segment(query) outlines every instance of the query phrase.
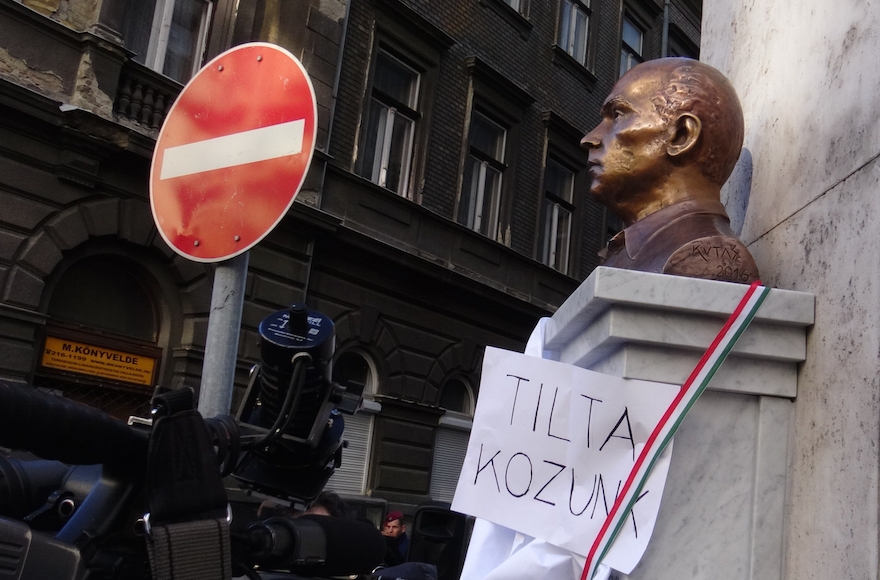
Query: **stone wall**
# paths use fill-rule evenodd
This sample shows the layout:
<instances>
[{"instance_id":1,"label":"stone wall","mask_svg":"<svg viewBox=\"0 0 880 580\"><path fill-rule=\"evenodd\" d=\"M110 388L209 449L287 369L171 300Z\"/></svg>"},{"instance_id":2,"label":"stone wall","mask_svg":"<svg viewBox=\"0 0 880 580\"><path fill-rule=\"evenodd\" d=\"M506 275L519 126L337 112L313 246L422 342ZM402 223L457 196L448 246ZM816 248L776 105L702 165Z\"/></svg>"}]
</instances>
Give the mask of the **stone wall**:
<instances>
[{"instance_id":1,"label":"stone wall","mask_svg":"<svg viewBox=\"0 0 880 580\"><path fill-rule=\"evenodd\" d=\"M753 252L766 284L816 294L816 323L808 337L807 359L799 371L787 486L784 578L878 578L878 463L880 425L878 304L880 299L880 254L870 247L880 236L878 185L880 181L880 94L880 61L876 59L880 13L868 3L851 0L839 3L805 0L797 3L721 0L707 4L703 20L702 59L725 72L738 90L746 117L745 149L739 166L725 192L734 223Z\"/></svg>"}]
</instances>

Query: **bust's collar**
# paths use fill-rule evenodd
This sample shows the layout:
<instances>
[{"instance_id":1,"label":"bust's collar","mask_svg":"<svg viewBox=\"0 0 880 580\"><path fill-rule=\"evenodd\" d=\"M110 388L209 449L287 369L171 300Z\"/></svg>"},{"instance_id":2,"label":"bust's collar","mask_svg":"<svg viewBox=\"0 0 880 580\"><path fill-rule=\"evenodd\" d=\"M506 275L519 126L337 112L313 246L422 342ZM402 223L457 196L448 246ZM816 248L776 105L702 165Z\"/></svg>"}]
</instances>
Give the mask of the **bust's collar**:
<instances>
[{"instance_id":1,"label":"bust's collar","mask_svg":"<svg viewBox=\"0 0 880 580\"><path fill-rule=\"evenodd\" d=\"M624 241L629 258L633 260L651 239L682 218L695 214L714 214L728 217L723 204L715 200L686 200L663 208L647 216L615 235L609 243L610 248Z\"/></svg>"}]
</instances>

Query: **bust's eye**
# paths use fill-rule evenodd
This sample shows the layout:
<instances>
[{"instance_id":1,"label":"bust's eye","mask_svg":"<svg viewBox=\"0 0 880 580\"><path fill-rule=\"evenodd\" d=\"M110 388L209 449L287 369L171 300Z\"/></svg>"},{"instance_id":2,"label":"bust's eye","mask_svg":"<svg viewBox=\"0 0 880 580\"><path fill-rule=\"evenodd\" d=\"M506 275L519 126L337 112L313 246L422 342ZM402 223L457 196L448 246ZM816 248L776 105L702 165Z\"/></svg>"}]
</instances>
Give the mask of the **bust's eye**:
<instances>
[{"instance_id":1,"label":"bust's eye","mask_svg":"<svg viewBox=\"0 0 880 580\"><path fill-rule=\"evenodd\" d=\"M621 118L623 117L625 113L621 109L617 108L615 108L612 112L612 118L616 120Z\"/></svg>"}]
</instances>

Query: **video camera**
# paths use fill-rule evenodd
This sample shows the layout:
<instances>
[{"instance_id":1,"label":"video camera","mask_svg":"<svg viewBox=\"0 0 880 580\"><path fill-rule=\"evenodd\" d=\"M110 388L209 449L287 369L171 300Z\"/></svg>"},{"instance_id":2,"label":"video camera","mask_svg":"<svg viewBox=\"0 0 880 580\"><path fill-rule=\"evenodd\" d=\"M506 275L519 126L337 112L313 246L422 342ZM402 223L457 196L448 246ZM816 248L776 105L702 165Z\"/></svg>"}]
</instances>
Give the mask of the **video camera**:
<instances>
[{"instance_id":1,"label":"video camera","mask_svg":"<svg viewBox=\"0 0 880 580\"><path fill-rule=\"evenodd\" d=\"M221 478L230 475L242 489L304 505L317 496L342 460L344 422L340 413L352 414L360 408L363 385L337 385L331 380L336 331L330 319L299 304L274 313L260 323L261 362L252 369L246 393L236 415L203 419L193 408L192 389L157 392L152 401L152 418L121 422L97 410L37 390L0 384L0 446L35 454L40 460L0 455L0 575L16 580L94 580L182 578L185 566L208 579L212 565L252 578L267 569L308 576L367 574L380 563L386 546L382 535L368 522L322 516L276 517L230 525L231 513Z\"/></svg>"}]
</instances>

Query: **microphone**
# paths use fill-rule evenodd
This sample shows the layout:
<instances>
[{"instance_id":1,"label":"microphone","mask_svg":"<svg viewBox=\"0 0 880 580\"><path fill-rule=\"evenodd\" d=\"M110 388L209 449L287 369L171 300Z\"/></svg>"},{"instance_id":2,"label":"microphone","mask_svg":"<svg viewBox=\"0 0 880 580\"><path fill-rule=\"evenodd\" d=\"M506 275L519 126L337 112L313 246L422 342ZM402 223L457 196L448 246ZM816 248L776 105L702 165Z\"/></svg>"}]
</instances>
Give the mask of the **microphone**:
<instances>
[{"instance_id":1,"label":"microphone","mask_svg":"<svg viewBox=\"0 0 880 580\"><path fill-rule=\"evenodd\" d=\"M16 387L0 382L0 445L14 449L27 450L44 459L49 459L77 465L138 461L146 458L147 444L146 435L141 436L124 423L100 411L57 396L53 396L28 387Z\"/></svg>"},{"instance_id":2,"label":"microphone","mask_svg":"<svg viewBox=\"0 0 880 580\"><path fill-rule=\"evenodd\" d=\"M372 522L317 515L306 515L298 518L276 517L252 524L245 532L249 543L248 552L253 561L266 569L287 570L299 574L322 576L341 576L369 573L381 563L385 553L385 539Z\"/></svg>"}]
</instances>

